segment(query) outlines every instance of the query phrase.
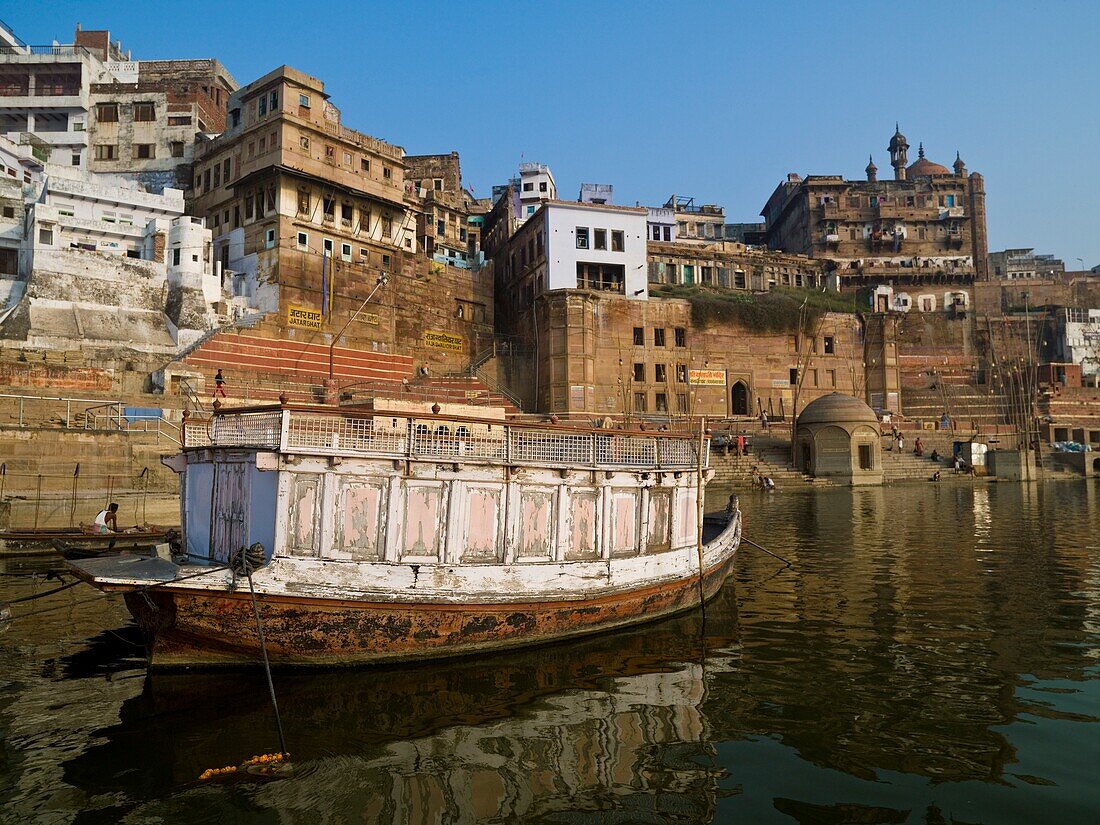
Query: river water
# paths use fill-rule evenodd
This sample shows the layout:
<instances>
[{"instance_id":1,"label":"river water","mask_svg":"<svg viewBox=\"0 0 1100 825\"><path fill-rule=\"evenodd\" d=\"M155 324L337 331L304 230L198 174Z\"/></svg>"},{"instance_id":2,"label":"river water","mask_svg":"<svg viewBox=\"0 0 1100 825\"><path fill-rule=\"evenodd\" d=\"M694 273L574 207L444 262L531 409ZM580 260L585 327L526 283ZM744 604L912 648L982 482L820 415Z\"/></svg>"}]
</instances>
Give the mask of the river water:
<instances>
[{"instance_id":1,"label":"river water","mask_svg":"<svg viewBox=\"0 0 1100 825\"><path fill-rule=\"evenodd\" d=\"M1039 484L937 485L742 495L747 535L792 562L788 568L753 547L743 547L734 573L702 621L698 613L622 633L519 653L402 668L274 674L294 767L287 777L199 783L200 772L278 748L261 672L147 674L125 608L83 586L11 608L17 617L0 636L0 822L603 823L795 822L800 823L973 823L1096 822L1100 806L1100 481ZM0 602L56 585L18 575L0 576ZM6 559L0 566L8 574L48 570L56 561Z\"/></svg>"}]
</instances>

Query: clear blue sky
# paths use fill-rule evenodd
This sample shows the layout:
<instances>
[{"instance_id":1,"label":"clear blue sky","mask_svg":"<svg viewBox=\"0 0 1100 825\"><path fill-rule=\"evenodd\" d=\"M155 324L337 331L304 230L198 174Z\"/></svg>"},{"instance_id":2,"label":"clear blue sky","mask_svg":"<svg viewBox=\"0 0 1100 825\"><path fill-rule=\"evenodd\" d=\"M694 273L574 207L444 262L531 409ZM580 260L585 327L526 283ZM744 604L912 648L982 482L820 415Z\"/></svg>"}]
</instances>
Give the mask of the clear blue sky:
<instances>
[{"instance_id":1,"label":"clear blue sky","mask_svg":"<svg viewBox=\"0 0 1100 825\"><path fill-rule=\"evenodd\" d=\"M283 62L320 77L350 127L396 142L410 153L460 152L465 180L482 196L513 173L520 159L550 163L565 197L575 197L581 181L613 183L618 203L660 204L673 192L724 205L730 221L753 221L775 186L789 171L861 177L870 152L884 175L890 175L886 146L896 119L914 147L923 140L929 158L949 166L958 148L970 168L986 175L990 249L1027 245L1065 258L1068 267L1100 265L1100 107L1100 7L1080 2L722 3L405 3L366 4L253 2L54 2L5 3L0 15L28 43L69 42L77 20L86 28L106 28L139 58L217 57L243 85Z\"/></svg>"}]
</instances>

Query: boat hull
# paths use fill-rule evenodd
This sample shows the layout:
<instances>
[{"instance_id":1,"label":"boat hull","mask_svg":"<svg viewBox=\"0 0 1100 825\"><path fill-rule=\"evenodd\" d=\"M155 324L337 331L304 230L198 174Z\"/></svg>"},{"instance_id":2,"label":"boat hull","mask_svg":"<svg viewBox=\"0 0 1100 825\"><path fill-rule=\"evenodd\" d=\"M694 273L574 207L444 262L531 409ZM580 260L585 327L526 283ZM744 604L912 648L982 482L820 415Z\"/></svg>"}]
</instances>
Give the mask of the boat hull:
<instances>
[{"instance_id":1,"label":"boat hull","mask_svg":"<svg viewBox=\"0 0 1100 825\"><path fill-rule=\"evenodd\" d=\"M700 603L699 577L694 576L623 592L609 593L590 598L487 604L359 602L267 595L257 597L269 659L276 665L317 666L353 665L448 657L546 643L652 621L698 607ZM152 667L227 666L258 664L262 661L250 594L245 581L235 592L199 592L163 587L125 594L127 604L143 632ZM704 573L702 591L705 600L715 595L729 573L735 555L731 553Z\"/></svg>"}]
</instances>

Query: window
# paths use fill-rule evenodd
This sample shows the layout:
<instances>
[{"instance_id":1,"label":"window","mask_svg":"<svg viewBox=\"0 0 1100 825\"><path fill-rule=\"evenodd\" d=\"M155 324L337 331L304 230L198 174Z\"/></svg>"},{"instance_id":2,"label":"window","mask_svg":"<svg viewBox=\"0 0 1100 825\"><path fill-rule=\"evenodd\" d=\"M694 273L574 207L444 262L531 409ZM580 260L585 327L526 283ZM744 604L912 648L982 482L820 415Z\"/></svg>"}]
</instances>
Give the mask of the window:
<instances>
[{"instance_id":1,"label":"window","mask_svg":"<svg viewBox=\"0 0 1100 825\"><path fill-rule=\"evenodd\" d=\"M226 158L223 165L224 167L223 171L225 184L228 185L230 181L231 175L231 158Z\"/></svg>"},{"instance_id":2,"label":"window","mask_svg":"<svg viewBox=\"0 0 1100 825\"><path fill-rule=\"evenodd\" d=\"M658 413L667 413L668 411L667 394L662 392L655 393L655 411Z\"/></svg>"},{"instance_id":3,"label":"window","mask_svg":"<svg viewBox=\"0 0 1100 825\"><path fill-rule=\"evenodd\" d=\"M254 200L252 195L246 195L245 200L245 216L246 220L253 218L254 212Z\"/></svg>"},{"instance_id":4,"label":"window","mask_svg":"<svg viewBox=\"0 0 1100 825\"><path fill-rule=\"evenodd\" d=\"M361 171L366 172L370 172L370 163L369 159L363 158L361 161Z\"/></svg>"},{"instance_id":5,"label":"window","mask_svg":"<svg viewBox=\"0 0 1100 825\"><path fill-rule=\"evenodd\" d=\"M644 328L642 327L633 327L633 344L636 346L644 346L645 341Z\"/></svg>"},{"instance_id":6,"label":"window","mask_svg":"<svg viewBox=\"0 0 1100 825\"><path fill-rule=\"evenodd\" d=\"M826 371L826 376L829 387L836 387L836 371L831 369Z\"/></svg>"},{"instance_id":7,"label":"window","mask_svg":"<svg viewBox=\"0 0 1100 825\"><path fill-rule=\"evenodd\" d=\"M324 153L326 161L327 160L335 161L335 147L332 145L326 144L324 148Z\"/></svg>"},{"instance_id":8,"label":"window","mask_svg":"<svg viewBox=\"0 0 1100 825\"><path fill-rule=\"evenodd\" d=\"M645 413L647 410L646 397L646 393L642 392L634 392L634 411L638 413Z\"/></svg>"},{"instance_id":9,"label":"window","mask_svg":"<svg viewBox=\"0 0 1100 825\"><path fill-rule=\"evenodd\" d=\"M445 221L441 220L437 220L436 225L437 235L442 236L445 234L446 226Z\"/></svg>"},{"instance_id":10,"label":"window","mask_svg":"<svg viewBox=\"0 0 1100 825\"><path fill-rule=\"evenodd\" d=\"M674 333L675 339L675 347L686 347L686 328L676 328Z\"/></svg>"},{"instance_id":11,"label":"window","mask_svg":"<svg viewBox=\"0 0 1100 825\"><path fill-rule=\"evenodd\" d=\"M257 113L258 117L262 117L266 115L267 111L267 100L265 96L261 95L258 100L257 109Z\"/></svg>"},{"instance_id":12,"label":"window","mask_svg":"<svg viewBox=\"0 0 1100 825\"><path fill-rule=\"evenodd\" d=\"M73 131L80 132L85 131L85 125L84 121L74 121L72 125L73 127Z\"/></svg>"},{"instance_id":13,"label":"window","mask_svg":"<svg viewBox=\"0 0 1100 825\"><path fill-rule=\"evenodd\" d=\"M597 250L607 250L607 234L605 229L595 229L593 232L593 248Z\"/></svg>"},{"instance_id":14,"label":"window","mask_svg":"<svg viewBox=\"0 0 1100 825\"><path fill-rule=\"evenodd\" d=\"M658 347L662 347L666 346L665 328L656 328L653 330L654 334L654 346Z\"/></svg>"},{"instance_id":15,"label":"window","mask_svg":"<svg viewBox=\"0 0 1100 825\"><path fill-rule=\"evenodd\" d=\"M442 191L443 187L443 180L438 178L433 180L433 185L434 191Z\"/></svg>"},{"instance_id":16,"label":"window","mask_svg":"<svg viewBox=\"0 0 1100 825\"><path fill-rule=\"evenodd\" d=\"M308 190L304 189L300 189L298 192L298 206L297 210L299 215L308 215L310 212L310 194Z\"/></svg>"},{"instance_id":17,"label":"window","mask_svg":"<svg viewBox=\"0 0 1100 825\"><path fill-rule=\"evenodd\" d=\"M343 225L347 226L351 226L353 217L353 206L348 203L343 203L341 206L341 220Z\"/></svg>"},{"instance_id":18,"label":"window","mask_svg":"<svg viewBox=\"0 0 1100 825\"><path fill-rule=\"evenodd\" d=\"M327 238L325 238L322 245L323 249L323 255L330 258L333 256L334 248L334 240Z\"/></svg>"},{"instance_id":19,"label":"window","mask_svg":"<svg viewBox=\"0 0 1100 825\"><path fill-rule=\"evenodd\" d=\"M382 254L382 263L383 267L389 267L391 260L390 255L386 254Z\"/></svg>"},{"instance_id":20,"label":"window","mask_svg":"<svg viewBox=\"0 0 1100 825\"><path fill-rule=\"evenodd\" d=\"M14 218L14 207L10 206L4 206L2 210L2 214L4 218Z\"/></svg>"},{"instance_id":21,"label":"window","mask_svg":"<svg viewBox=\"0 0 1100 825\"><path fill-rule=\"evenodd\" d=\"M269 99L269 109L273 112L277 110L278 106L278 91L274 90L270 92Z\"/></svg>"},{"instance_id":22,"label":"window","mask_svg":"<svg viewBox=\"0 0 1100 825\"><path fill-rule=\"evenodd\" d=\"M155 120L155 105L151 102L135 102L133 111L134 113L133 118L135 122L150 122Z\"/></svg>"},{"instance_id":23,"label":"window","mask_svg":"<svg viewBox=\"0 0 1100 825\"><path fill-rule=\"evenodd\" d=\"M832 336L825 336L823 344L824 354L835 354L835 338Z\"/></svg>"},{"instance_id":24,"label":"window","mask_svg":"<svg viewBox=\"0 0 1100 825\"><path fill-rule=\"evenodd\" d=\"M392 235L392 217L388 215L382 216L382 233L384 238L390 238Z\"/></svg>"},{"instance_id":25,"label":"window","mask_svg":"<svg viewBox=\"0 0 1100 825\"><path fill-rule=\"evenodd\" d=\"M859 468L862 470L869 470L873 469L873 457L872 446L869 444L860 444L858 447L858 452Z\"/></svg>"},{"instance_id":26,"label":"window","mask_svg":"<svg viewBox=\"0 0 1100 825\"><path fill-rule=\"evenodd\" d=\"M180 158L184 157L184 148L185 150L184 142L180 141L172 141L170 144L170 153L172 157Z\"/></svg>"},{"instance_id":27,"label":"window","mask_svg":"<svg viewBox=\"0 0 1100 825\"><path fill-rule=\"evenodd\" d=\"M798 383L798 372L797 368L790 368L789 373L789 384L793 386Z\"/></svg>"},{"instance_id":28,"label":"window","mask_svg":"<svg viewBox=\"0 0 1100 825\"><path fill-rule=\"evenodd\" d=\"M300 136L299 140L300 148L308 150L310 147L310 141L308 137L304 136Z\"/></svg>"},{"instance_id":29,"label":"window","mask_svg":"<svg viewBox=\"0 0 1100 825\"><path fill-rule=\"evenodd\" d=\"M323 197L323 219L326 221L334 221L335 203L335 199L328 197Z\"/></svg>"},{"instance_id":30,"label":"window","mask_svg":"<svg viewBox=\"0 0 1100 825\"><path fill-rule=\"evenodd\" d=\"M589 229L585 227L576 227L576 248L581 249L589 249Z\"/></svg>"},{"instance_id":31,"label":"window","mask_svg":"<svg viewBox=\"0 0 1100 825\"><path fill-rule=\"evenodd\" d=\"M207 168L204 172L203 177L203 186L204 192L210 190L211 186L211 169Z\"/></svg>"},{"instance_id":32,"label":"window","mask_svg":"<svg viewBox=\"0 0 1100 825\"><path fill-rule=\"evenodd\" d=\"M97 120L102 123L111 122L118 122L118 103L102 103L97 105L96 110Z\"/></svg>"},{"instance_id":33,"label":"window","mask_svg":"<svg viewBox=\"0 0 1100 825\"><path fill-rule=\"evenodd\" d=\"M688 397L686 393L677 393L677 412L684 413L688 413Z\"/></svg>"},{"instance_id":34,"label":"window","mask_svg":"<svg viewBox=\"0 0 1100 825\"><path fill-rule=\"evenodd\" d=\"M155 157L155 145L146 143L147 144L133 144L133 155L135 159L151 159Z\"/></svg>"},{"instance_id":35,"label":"window","mask_svg":"<svg viewBox=\"0 0 1100 825\"><path fill-rule=\"evenodd\" d=\"M547 182L543 181L539 183L539 191L544 193L548 191L548 186Z\"/></svg>"},{"instance_id":36,"label":"window","mask_svg":"<svg viewBox=\"0 0 1100 825\"><path fill-rule=\"evenodd\" d=\"M347 152L342 152L343 163L346 165L352 165L353 157L351 153Z\"/></svg>"},{"instance_id":37,"label":"window","mask_svg":"<svg viewBox=\"0 0 1100 825\"><path fill-rule=\"evenodd\" d=\"M633 381L638 382L645 382L645 363L633 363Z\"/></svg>"},{"instance_id":38,"label":"window","mask_svg":"<svg viewBox=\"0 0 1100 825\"><path fill-rule=\"evenodd\" d=\"M240 124L240 109L235 108L229 111L230 119L230 125L237 128ZM204 130L204 127L200 120L200 130Z\"/></svg>"},{"instance_id":39,"label":"window","mask_svg":"<svg viewBox=\"0 0 1100 825\"><path fill-rule=\"evenodd\" d=\"M659 383L663 383L667 381L667 369L665 364L659 364L655 364L654 371L654 380Z\"/></svg>"},{"instance_id":40,"label":"window","mask_svg":"<svg viewBox=\"0 0 1100 825\"><path fill-rule=\"evenodd\" d=\"M624 233L620 230L613 230L611 233L612 251L619 252L624 251Z\"/></svg>"},{"instance_id":41,"label":"window","mask_svg":"<svg viewBox=\"0 0 1100 825\"><path fill-rule=\"evenodd\" d=\"M79 166L81 162L81 154L71 154L71 166Z\"/></svg>"},{"instance_id":42,"label":"window","mask_svg":"<svg viewBox=\"0 0 1100 825\"><path fill-rule=\"evenodd\" d=\"M660 241L661 237L661 226L654 225L652 228L652 239L656 241Z\"/></svg>"},{"instance_id":43,"label":"window","mask_svg":"<svg viewBox=\"0 0 1100 825\"><path fill-rule=\"evenodd\" d=\"M307 232L297 232L297 246L299 250L306 251L309 249L308 236Z\"/></svg>"},{"instance_id":44,"label":"window","mask_svg":"<svg viewBox=\"0 0 1100 825\"><path fill-rule=\"evenodd\" d=\"M95 147L95 160L113 160L117 159L117 145L111 144L97 144Z\"/></svg>"},{"instance_id":45,"label":"window","mask_svg":"<svg viewBox=\"0 0 1100 825\"><path fill-rule=\"evenodd\" d=\"M671 241L671 227L666 225L663 229L663 240L667 242Z\"/></svg>"},{"instance_id":46,"label":"window","mask_svg":"<svg viewBox=\"0 0 1100 825\"><path fill-rule=\"evenodd\" d=\"M621 265L577 262L577 288L610 292L625 294L625 267Z\"/></svg>"},{"instance_id":47,"label":"window","mask_svg":"<svg viewBox=\"0 0 1100 825\"><path fill-rule=\"evenodd\" d=\"M306 94L299 94L299 106L305 108L310 108L310 97Z\"/></svg>"},{"instance_id":48,"label":"window","mask_svg":"<svg viewBox=\"0 0 1100 825\"><path fill-rule=\"evenodd\" d=\"M54 241L53 231L52 228L42 227L39 232L39 243L46 245L52 245Z\"/></svg>"},{"instance_id":49,"label":"window","mask_svg":"<svg viewBox=\"0 0 1100 825\"><path fill-rule=\"evenodd\" d=\"M173 250L173 266L179 266L181 261L181 249L177 248Z\"/></svg>"},{"instance_id":50,"label":"window","mask_svg":"<svg viewBox=\"0 0 1100 825\"><path fill-rule=\"evenodd\" d=\"M352 245L347 243L341 243L341 257L343 261L351 262L352 258Z\"/></svg>"},{"instance_id":51,"label":"window","mask_svg":"<svg viewBox=\"0 0 1100 825\"><path fill-rule=\"evenodd\" d=\"M383 178L389 180L392 176L392 172L391 168L387 166L383 166Z\"/></svg>"},{"instance_id":52,"label":"window","mask_svg":"<svg viewBox=\"0 0 1100 825\"><path fill-rule=\"evenodd\" d=\"M687 383L688 374L687 369L687 365L683 364L676 364L676 379L677 383Z\"/></svg>"},{"instance_id":53,"label":"window","mask_svg":"<svg viewBox=\"0 0 1100 825\"><path fill-rule=\"evenodd\" d=\"M274 227L265 229L265 248L268 249L274 248L276 244L276 231Z\"/></svg>"},{"instance_id":54,"label":"window","mask_svg":"<svg viewBox=\"0 0 1100 825\"><path fill-rule=\"evenodd\" d=\"M168 126L190 126L192 123L192 117L188 115L186 116L169 116L168 121Z\"/></svg>"},{"instance_id":55,"label":"window","mask_svg":"<svg viewBox=\"0 0 1100 825\"><path fill-rule=\"evenodd\" d=\"M533 205L529 205L527 208L527 215L531 215L534 214L536 207Z\"/></svg>"},{"instance_id":56,"label":"window","mask_svg":"<svg viewBox=\"0 0 1100 825\"><path fill-rule=\"evenodd\" d=\"M533 191L533 184L532 182L528 182L523 184L523 191L527 192L529 191Z\"/></svg>"}]
</instances>

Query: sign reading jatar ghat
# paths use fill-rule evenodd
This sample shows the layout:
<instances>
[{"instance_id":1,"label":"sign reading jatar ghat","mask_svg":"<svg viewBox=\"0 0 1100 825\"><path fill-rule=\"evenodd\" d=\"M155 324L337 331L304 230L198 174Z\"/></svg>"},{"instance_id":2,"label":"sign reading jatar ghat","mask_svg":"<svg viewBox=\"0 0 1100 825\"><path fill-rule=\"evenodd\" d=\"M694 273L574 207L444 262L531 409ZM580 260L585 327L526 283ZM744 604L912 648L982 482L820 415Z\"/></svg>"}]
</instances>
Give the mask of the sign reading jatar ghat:
<instances>
[{"instance_id":1,"label":"sign reading jatar ghat","mask_svg":"<svg viewBox=\"0 0 1100 825\"><path fill-rule=\"evenodd\" d=\"M463 351L463 340L460 336L438 331L426 330L423 334L423 342L425 346L437 349L458 352Z\"/></svg>"},{"instance_id":2,"label":"sign reading jatar ghat","mask_svg":"<svg viewBox=\"0 0 1100 825\"><path fill-rule=\"evenodd\" d=\"M718 369L689 369L688 372L689 383L693 386L719 386L724 387L726 384L726 375L724 370Z\"/></svg>"},{"instance_id":3,"label":"sign reading jatar ghat","mask_svg":"<svg viewBox=\"0 0 1100 825\"><path fill-rule=\"evenodd\" d=\"M287 322L288 326L310 329L321 330L323 323L323 316L321 311L312 308L295 305L288 305L287 314Z\"/></svg>"}]
</instances>

